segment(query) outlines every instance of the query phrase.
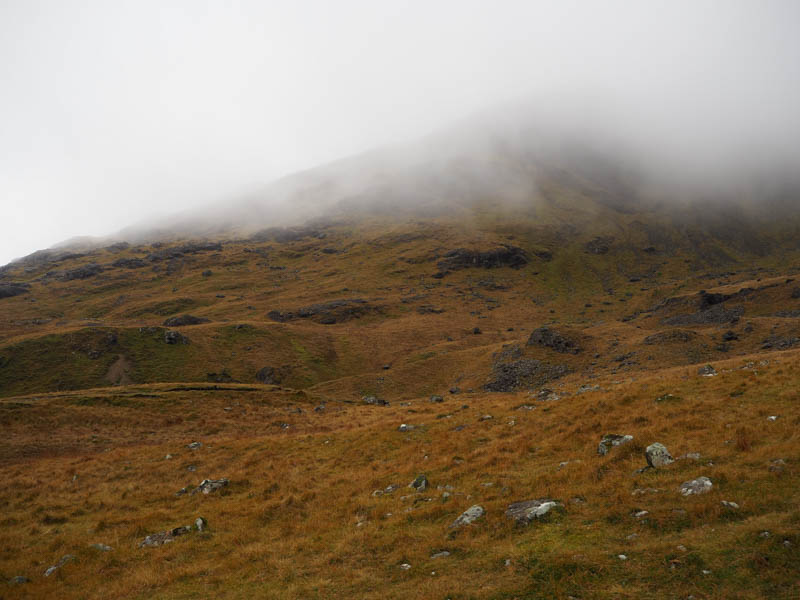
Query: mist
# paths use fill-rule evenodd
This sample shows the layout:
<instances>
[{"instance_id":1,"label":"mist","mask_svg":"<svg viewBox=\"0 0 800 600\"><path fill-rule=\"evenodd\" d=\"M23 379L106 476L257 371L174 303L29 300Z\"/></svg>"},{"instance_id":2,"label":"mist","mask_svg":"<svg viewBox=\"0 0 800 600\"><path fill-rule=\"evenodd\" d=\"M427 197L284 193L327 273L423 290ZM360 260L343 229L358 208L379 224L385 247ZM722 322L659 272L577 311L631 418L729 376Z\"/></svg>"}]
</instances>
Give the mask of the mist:
<instances>
[{"instance_id":1,"label":"mist","mask_svg":"<svg viewBox=\"0 0 800 600\"><path fill-rule=\"evenodd\" d=\"M294 194L303 176L270 182L324 164L323 173L336 172L337 199L365 188L376 174L396 176L446 156L477 155L500 136L524 147L536 136L536 146L585 145L687 195L695 191L722 194L748 181L792 179L800 172L800 47L800 4L791 1L593 2L407 2L400 5L366 2L22 1L0 1L0 199L3 217L0 264L77 235L105 236L140 222L170 224L169 215L225 215L234 204L241 211L265 209L264 218L286 219L308 213Z\"/></svg>"}]
</instances>

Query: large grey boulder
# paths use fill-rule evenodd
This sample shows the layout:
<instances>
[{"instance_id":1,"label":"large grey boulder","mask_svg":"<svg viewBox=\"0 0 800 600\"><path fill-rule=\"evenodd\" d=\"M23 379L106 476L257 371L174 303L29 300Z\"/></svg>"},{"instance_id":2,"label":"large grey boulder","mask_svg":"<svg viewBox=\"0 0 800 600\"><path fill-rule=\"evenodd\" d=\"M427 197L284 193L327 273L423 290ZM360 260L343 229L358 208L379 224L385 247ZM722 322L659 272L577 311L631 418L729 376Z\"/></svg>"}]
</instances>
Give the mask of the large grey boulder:
<instances>
[{"instance_id":1,"label":"large grey boulder","mask_svg":"<svg viewBox=\"0 0 800 600\"><path fill-rule=\"evenodd\" d=\"M708 493L711 489L713 484L708 477L702 476L702 477L682 483L680 487L681 494L684 496L694 495Z\"/></svg>"},{"instance_id":2,"label":"large grey boulder","mask_svg":"<svg viewBox=\"0 0 800 600\"><path fill-rule=\"evenodd\" d=\"M602 456L607 454L611 448L625 444L633 440L633 435L605 434L601 440L598 447L598 454Z\"/></svg>"},{"instance_id":3,"label":"large grey boulder","mask_svg":"<svg viewBox=\"0 0 800 600\"><path fill-rule=\"evenodd\" d=\"M535 520L542 518L560 505L560 503L556 501L548 499L538 499L534 500L523 501L510 504L505 512L506 516L514 520L520 525L526 525Z\"/></svg>"},{"instance_id":4,"label":"large grey boulder","mask_svg":"<svg viewBox=\"0 0 800 600\"><path fill-rule=\"evenodd\" d=\"M653 468L657 468L666 466L674 462L675 459L672 457L667 449L663 444L657 442L648 446L645 451L645 455L648 465Z\"/></svg>"},{"instance_id":5,"label":"large grey boulder","mask_svg":"<svg viewBox=\"0 0 800 600\"><path fill-rule=\"evenodd\" d=\"M485 512L484 508L479 505L473 505L465 511L458 517L454 521L450 526L451 529L460 527L471 524L483 516L484 516Z\"/></svg>"}]
</instances>

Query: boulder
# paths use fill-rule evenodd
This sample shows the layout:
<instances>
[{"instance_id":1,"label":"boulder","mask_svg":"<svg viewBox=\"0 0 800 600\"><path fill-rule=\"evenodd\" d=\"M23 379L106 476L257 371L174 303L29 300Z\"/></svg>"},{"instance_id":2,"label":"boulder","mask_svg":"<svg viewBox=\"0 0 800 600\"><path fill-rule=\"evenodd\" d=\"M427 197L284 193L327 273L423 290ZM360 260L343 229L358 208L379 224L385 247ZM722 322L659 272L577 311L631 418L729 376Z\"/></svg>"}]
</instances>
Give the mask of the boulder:
<instances>
[{"instance_id":1,"label":"boulder","mask_svg":"<svg viewBox=\"0 0 800 600\"><path fill-rule=\"evenodd\" d=\"M451 529L457 528L471 524L480 518L484 516L485 512L484 508L479 505L473 505L456 518L450 526Z\"/></svg>"},{"instance_id":2,"label":"boulder","mask_svg":"<svg viewBox=\"0 0 800 600\"><path fill-rule=\"evenodd\" d=\"M611 448L625 444L633 440L633 435L605 434L601 440L598 447L598 454L602 456L607 454Z\"/></svg>"},{"instance_id":3,"label":"boulder","mask_svg":"<svg viewBox=\"0 0 800 600\"><path fill-rule=\"evenodd\" d=\"M717 373L713 366L709 365L702 366L698 370L698 375L707 377L711 377L717 375Z\"/></svg>"},{"instance_id":4,"label":"boulder","mask_svg":"<svg viewBox=\"0 0 800 600\"><path fill-rule=\"evenodd\" d=\"M518 525L526 525L535 520L542 518L555 508L561 505L559 502L548 499L538 499L534 500L523 501L510 504L505 513L507 517L513 519Z\"/></svg>"},{"instance_id":5,"label":"boulder","mask_svg":"<svg viewBox=\"0 0 800 600\"><path fill-rule=\"evenodd\" d=\"M682 483L680 487L680 493L684 496L703 494L709 492L712 488L712 482L708 477L702 476L702 477Z\"/></svg>"},{"instance_id":6,"label":"boulder","mask_svg":"<svg viewBox=\"0 0 800 600\"><path fill-rule=\"evenodd\" d=\"M662 444L657 442L648 446L645 451L645 455L648 465L653 468L657 468L666 466L674 462L674 458L670 454L666 447Z\"/></svg>"},{"instance_id":7,"label":"boulder","mask_svg":"<svg viewBox=\"0 0 800 600\"><path fill-rule=\"evenodd\" d=\"M30 288L29 284L21 283L7 283L5 284L0 284L0 299L5 298L12 297L28 293Z\"/></svg>"}]
</instances>

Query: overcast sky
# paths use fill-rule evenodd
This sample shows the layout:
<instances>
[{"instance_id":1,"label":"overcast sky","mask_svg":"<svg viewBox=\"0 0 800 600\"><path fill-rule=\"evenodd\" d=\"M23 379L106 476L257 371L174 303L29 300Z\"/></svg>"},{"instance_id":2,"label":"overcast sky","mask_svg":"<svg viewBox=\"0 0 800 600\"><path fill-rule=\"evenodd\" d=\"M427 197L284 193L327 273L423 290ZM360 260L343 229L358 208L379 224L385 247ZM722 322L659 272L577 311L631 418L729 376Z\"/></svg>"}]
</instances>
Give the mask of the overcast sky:
<instances>
[{"instance_id":1,"label":"overcast sky","mask_svg":"<svg viewBox=\"0 0 800 600\"><path fill-rule=\"evenodd\" d=\"M739 122L738 137L767 129L788 132L781 143L796 143L800 109L800 1L564 1L358 1L0 0L0 264L76 235L105 235L154 214L166 214L239 196L279 176L380 145L417 137L479 109L542 93L556 93L590 102L593 94L619 97L634 121L646 122L667 138L676 124L705 133ZM639 101L650 110L635 111Z\"/></svg>"}]
</instances>

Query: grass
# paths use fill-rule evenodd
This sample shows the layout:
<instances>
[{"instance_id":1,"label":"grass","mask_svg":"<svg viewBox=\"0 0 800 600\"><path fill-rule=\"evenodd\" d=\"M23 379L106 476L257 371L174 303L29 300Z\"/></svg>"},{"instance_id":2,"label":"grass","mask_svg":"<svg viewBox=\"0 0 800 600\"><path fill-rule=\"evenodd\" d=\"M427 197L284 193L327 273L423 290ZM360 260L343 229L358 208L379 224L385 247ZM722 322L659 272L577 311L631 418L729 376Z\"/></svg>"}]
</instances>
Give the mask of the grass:
<instances>
[{"instance_id":1,"label":"grass","mask_svg":"<svg viewBox=\"0 0 800 600\"><path fill-rule=\"evenodd\" d=\"M800 413L800 350L763 351L764 337L798 335L795 320L770 317L789 303L791 269L766 257L738 270L722 288L778 284L755 294L739 324L683 327L696 333L685 342L644 343L674 311L646 312L663 298L715 289L710 280L688 270L685 251L655 256L639 254L639 234L619 234L610 255L588 256L557 224L576 198L556 198L564 204L537 214L537 223L503 223L488 208L468 230L446 220L425 226L376 220L331 229L326 239L279 244L229 243L218 253L193 255L174 276L145 269L104 272L99 280L65 284L30 272L31 294L0 301L0 477L0 596L18 598L504 598L700 598L713 600L799 597ZM483 393L494 355L510 344L518 344L524 357L568 365L571 374L547 384L561 399L540 402L528 391ZM437 255L457 247L491 247L499 242L555 251L552 262L535 259L524 269L467 270L432 279ZM355 296L381 306L382 312L331 326L305 321L274 323L265 314ZM519 528L503 515L510 502L553 497L564 507L550 518ZM544 323L578 336L583 351L572 356L525 344L531 330ZM137 548L146 535L193 522L202 515L211 527L157 548ZM684 458L665 468L638 473L648 443L663 442L675 458L698 451L700 459ZM162 318L189 311L211 322L178 329L191 343L166 345ZM176 496L177 490L226 476L231 484L216 493ZM121 355L130 363L130 385L110 386L107 370ZM487 509L484 518L454 533L448 525L474 503ZM680 483L705 475L715 484L708 495L682 497ZM599 457L596 445L605 433L633 434L633 441ZM278 387L256 384L255 373L264 366L286 369L287 377ZM728 353L715 349L728 327L740 335ZM78 557L46 579L42 573L67 553ZM419 494L406 486L422 472L431 488ZM387 399L388 408L360 404L366 393ZM225 370L235 383L209 383L207 374ZM696 369L710 361L719 375L701 378ZM483 290L479 282L491 278L506 289ZM19 586L2 583L19 574L32 580ZM445 310L438 314L418 314L423 303ZM90 548L96 542L114 547L107 553ZM739 510L723 508L721 500L738 502ZM101 249L92 261L111 262ZM405 434L397 430L402 422L416 427ZM443 395L444 403L430 403L430 394ZM393 494L372 494L398 484ZM118 256L143 254L133 247Z\"/></svg>"}]
</instances>

